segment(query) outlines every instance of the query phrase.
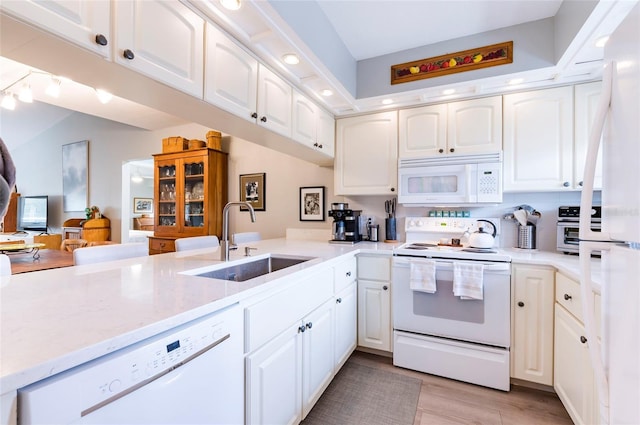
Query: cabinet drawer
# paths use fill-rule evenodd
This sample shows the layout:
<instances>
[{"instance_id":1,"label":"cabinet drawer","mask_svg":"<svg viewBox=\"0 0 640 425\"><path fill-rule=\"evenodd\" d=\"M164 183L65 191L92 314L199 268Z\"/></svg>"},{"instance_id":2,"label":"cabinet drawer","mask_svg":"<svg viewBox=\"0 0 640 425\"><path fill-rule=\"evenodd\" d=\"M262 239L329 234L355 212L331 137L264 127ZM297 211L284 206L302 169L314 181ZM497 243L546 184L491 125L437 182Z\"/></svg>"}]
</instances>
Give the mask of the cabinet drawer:
<instances>
[{"instance_id":1,"label":"cabinet drawer","mask_svg":"<svg viewBox=\"0 0 640 425\"><path fill-rule=\"evenodd\" d=\"M334 292L337 293L341 291L347 287L356 280L357 276L356 272L357 262L355 257L353 257L339 264L334 267Z\"/></svg>"},{"instance_id":2,"label":"cabinet drawer","mask_svg":"<svg viewBox=\"0 0 640 425\"><path fill-rule=\"evenodd\" d=\"M246 326L245 339L245 352L250 352L260 347L319 306L333 296L333 268L326 268L314 273L313 277L305 279L245 309L245 322Z\"/></svg>"},{"instance_id":3,"label":"cabinet drawer","mask_svg":"<svg viewBox=\"0 0 640 425\"><path fill-rule=\"evenodd\" d=\"M581 322L583 322L581 299L580 284L577 282L559 273L556 273L556 301L565 308L576 318Z\"/></svg>"},{"instance_id":4,"label":"cabinet drawer","mask_svg":"<svg viewBox=\"0 0 640 425\"><path fill-rule=\"evenodd\" d=\"M389 281L391 278L390 274L391 266L391 261L390 257L384 256L358 256L357 261L358 278L361 279L377 280L382 281Z\"/></svg>"},{"instance_id":5,"label":"cabinet drawer","mask_svg":"<svg viewBox=\"0 0 640 425\"><path fill-rule=\"evenodd\" d=\"M151 255L156 254L172 252L175 252L175 239L163 238L149 237L149 252Z\"/></svg>"}]
</instances>

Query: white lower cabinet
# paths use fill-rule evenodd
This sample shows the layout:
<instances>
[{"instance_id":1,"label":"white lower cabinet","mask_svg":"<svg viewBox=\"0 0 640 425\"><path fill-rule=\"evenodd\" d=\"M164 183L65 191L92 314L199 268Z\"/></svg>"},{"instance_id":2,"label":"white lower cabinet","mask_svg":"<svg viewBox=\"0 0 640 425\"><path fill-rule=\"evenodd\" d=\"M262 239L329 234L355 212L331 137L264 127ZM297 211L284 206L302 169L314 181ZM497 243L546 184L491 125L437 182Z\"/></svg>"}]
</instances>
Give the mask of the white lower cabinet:
<instances>
[{"instance_id":1,"label":"white lower cabinet","mask_svg":"<svg viewBox=\"0 0 640 425\"><path fill-rule=\"evenodd\" d=\"M335 300L331 299L270 342L246 358L247 392L247 424L296 424L306 416L332 379L334 375L333 348L334 332L334 306Z\"/></svg>"},{"instance_id":2,"label":"white lower cabinet","mask_svg":"<svg viewBox=\"0 0 640 425\"><path fill-rule=\"evenodd\" d=\"M550 386L553 384L553 332L555 283L554 269L546 267L523 265L512 266L513 297L512 314L511 377Z\"/></svg>"},{"instance_id":3,"label":"white lower cabinet","mask_svg":"<svg viewBox=\"0 0 640 425\"><path fill-rule=\"evenodd\" d=\"M599 418L597 393L593 369L590 360L588 344L594 343L599 345L599 341L588 341L585 336L584 326L580 318L571 313L580 311L579 298L574 297L580 290L578 283L557 272L556 279L558 284L556 288L554 348L554 388L574 423L578 425L598 423ZM598 301L600 297L596 297L596 312L599 311ZM596 321L599 321L599 317L596 313Z\"/></svg>"},{"instance_id":4,"label":"white lower cabinet","mask_svg":"<svg viewBox=\"0 0 640 425\"><path fill-rule=\"evenodd\" d=\"M336 295L335 302L335 356L334 360L336 373L342 367L356 347L357 343L357 284L355 279L349 286Z\"/></svg>"},{"instance_id":5,"label":"white lower cabinet","mask_svg":"<svg viewBox=\"0 0 640 425\"><path fill-rule=\"evenodd\" d=\"M366 256L360 255L358 259L358 346L385 351L392 351L391 295L390 258L385 256Z\"/></svg>"}]
</instances>

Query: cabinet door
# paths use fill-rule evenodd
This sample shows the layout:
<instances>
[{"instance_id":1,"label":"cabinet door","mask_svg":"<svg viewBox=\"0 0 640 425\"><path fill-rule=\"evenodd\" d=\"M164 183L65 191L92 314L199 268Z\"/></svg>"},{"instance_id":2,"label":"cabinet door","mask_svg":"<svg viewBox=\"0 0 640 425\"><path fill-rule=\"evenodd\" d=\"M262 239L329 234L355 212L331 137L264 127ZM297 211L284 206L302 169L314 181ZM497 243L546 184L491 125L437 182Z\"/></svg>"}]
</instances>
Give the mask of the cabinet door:
<instances>
[{"instance_id":1,"label":"cabinet door","mask_svg":"<svg viewBox=\"0 0 640 425\"><path fill-rule=\"evenodd\" d=\"M302 367L302 337L299 331L300 322L277 337L260 349L246 358L246 394L247 424L296 424L301 421Z\"/></svg>"},{"instance_id":2,"label":"cabinet door","mask_svg":"<svg viewBox=\"0 0 640 425\"><path fill-rule=\"evenodd\" d=\"M320 108L319 107L318 112L317 143L318 143L317 148L330 157L334 157L335 151L335 121L334 116Z\"/></svg>"},{"instance_id":3,"label":"cabinet door","mask_svg":"<svg viewBox=\"0 0 640 425\"><path fill-rule=\"evenodd\" d=\"M334 375L334 300L331 299L305 318L302 325L307 328L303 335L303 351L302 364L303 368L302 379L302 411L303 419L309 413L314 405L331 381Z\"/></svg>"},{"instance_id":4,"label":"cabinet door","mask_svg":"<svg viewBox=\"0 0 640 425\"><path fill-rule=\"evenodd\" d=\"M432 156L446 153L447 145L447 104L438 104L417 108L400 110L398 114L398 155L400 159L413 157Z\"/></svg>"},{"instance_id":5,"label":"cabinet door","mask_svg":"<svg viewBox=\"0 0 640 425\"><path fill-rule=\"evenodd\" d=\"M553 269L517 265L513 267L514 295L513 309L512 366L512 377L551 386L553 382L553 320L554 298L554 273Z\"/></svg>"},{"instance_id":6,"label":"cabinet door","mask_svg":"<svg viewBox=\"0 0 640 425\"><path fill-rule=\"evenodd\" d=\"M573 183L574 188L580 189L582 185L588 140L596 110L600 96L602 83L600 81L591 83L578 85L574 86L575 129L574 150L574 178ZM596 165L596 172L594 182L594 188L599 189L602 187L602 150L600 148Z\"/></svg>"},{"instance_id":7,"label":"cabinet door","mask_svg":"<svg viewBox=\"0 0 640 425\"><path fill-rule=\"evenodd\" d=\"M570 190L572 177L573 115L573 95L571 86L551 89L505 95L504 100L504 191L514 191Z\"/></svg>"},{"instance_id":8,"label":"cabinet door","mask_svg":"<svg viewBox=\"0 0 640 425\"><path fill-rule=\"evenodd\" d=\"M336 152L334 172L335 195L358 195L395 194L397 183L397 111L390 111L365 116L346 118L337 121Z\"/></svg>"},{"instance_id":9,"label":"cabinet door","mask_svg":"<svg viewBox=\"0 0 640 425\"><path fill-rule=\"evenodd\" d=\"M349 286L337 294L335 302L335 357L334 355L335 371L337 372L347 360L357 345L357 284L354 280Z\"/></svg>"},{"instance_id":10,"label":"cabinet door","mask_svg":"<svg viewBox=\"0 0 640 425\"><path fill-rule=\"evenodd\" d=\"M154 163L154 175L155 224L155 233L162 235L175 234L179 232L178 225L181 212L177 200L177 194L178 182L180 179L177 175L179 168L175 159L156 159Z\"/></svg>"},{"instance_id":11,"label":"cabinet door","mask_svg":"<svg viewBox=\"0 0 640 425\"><path fill-rule=\"evenodd\" d=\"M208 22L206 27L205 76L205 100L225 110L255 123L257 96L258 61L230 39L221 31Z\"/></svg>"},{"instance_id":12,"label":"cabinet door","mask_svg":"<svg viewBox=\"0 0 640 425\"><path fill-rule=\"evenodd\" d=\"M317 137L317 127L319 110L317 106L303 95L297 91L293 91L293 97L292 138L297 141L309 147L313 148L318 146Z\"/></svg>"},{"instance_id":13,"label":"cabinet door","mask_svg":"<svg viewBox=\"0 0 640 425\"><path fill-rule=\"evenodd\" d=\"M204 40L204 20L180 2L133 0L114 2L116 20L117 42L115 57L117 62L159 81L202 99L203 94Z\"/></svg>"},{"instance_id":14,"label":"cabinet door","mask_svg":"<svg viewBox=\"0 0 640 425\"><path fill-rule=\"evenodd\" d=\"M257 114L258 124L275 132L287 137L291 137L292 131L292 88L289 84L267 68L259 64L258 75L258 85Z\"/></svg>"},{"instance_id":15,"label":"cabinet door","mask_svg":"<svg viewBox=\"0 0 640 425\"><path fill-rule=\"evenodd\" d=\"M90 50L108 59L111 58L111 17L110 8L112 3L108 0L78 1L51 0L49 1L21 0L19 1L2 1L2 9L22 20L28 22Z\"/></svg>"},{"instance_id":16,"label":"cabinet door","mask_svg":"<svg viewBox=\"0 0 640 425\"><path fill-rule=\"evenodd\" d=\"M584 335L584 326L557 303L555 309L555 326L554 359L555 363L554 372L554 388L574 423L579 424L587 424L594 423L592 419L593 405L596 401L593 396L595 383L589 357L588 348Z\"/></svg>"},{"instance_id":17,"label":"cabinet door","mask_svg":"<svg viewBox=\"0 0 640 425\"><path fill-rule=\"evenodd\" d=\"M391 351L391 325L390 302L390 287L388 283L377 282L364 280L358 280L358 345L371 348L387 351Z\"/></svg>"},{"instance_id":18,"label":"cabinet door","mask_svg":"<svg viewBox=\"0 0 640 425\"><path fill-rule=\"evenodd\" d=\"M448 104L447 149L447 153L468 154L495 152L502 152L502 96L491 97L450 103Z\"/></svg>"}]
</instances>

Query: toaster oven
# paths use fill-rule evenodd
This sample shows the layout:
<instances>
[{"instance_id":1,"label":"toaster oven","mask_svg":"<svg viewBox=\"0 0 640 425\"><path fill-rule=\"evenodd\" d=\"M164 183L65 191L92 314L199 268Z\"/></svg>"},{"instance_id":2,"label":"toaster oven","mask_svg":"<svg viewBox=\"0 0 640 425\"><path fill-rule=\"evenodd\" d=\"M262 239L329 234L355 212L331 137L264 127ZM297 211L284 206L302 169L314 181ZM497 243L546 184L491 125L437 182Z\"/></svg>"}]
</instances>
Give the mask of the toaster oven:
<instances>
[{"instance_id":1,"label":"toaster oven","mask_svg":"<svg viewBox=\"0 0 640 425\"><path fill-rule=\"evenodd\" d=\"M578 254L579 250L579 230L580 206L561 206L558 211L557 234L557 250L566 254ZM596 232L601 231L601 206L594 206L591 212L591 229ZM596 251L594 255L600 255Z\"/></svg>"}]
</instances>

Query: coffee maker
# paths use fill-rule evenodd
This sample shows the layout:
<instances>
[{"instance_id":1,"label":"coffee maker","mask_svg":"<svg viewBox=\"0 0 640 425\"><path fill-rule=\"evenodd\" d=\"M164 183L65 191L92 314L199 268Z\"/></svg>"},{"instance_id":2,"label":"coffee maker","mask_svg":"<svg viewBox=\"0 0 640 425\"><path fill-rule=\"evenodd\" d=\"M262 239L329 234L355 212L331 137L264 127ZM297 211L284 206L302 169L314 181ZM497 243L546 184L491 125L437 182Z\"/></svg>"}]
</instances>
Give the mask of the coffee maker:
<instances>
[{"instance_id":1,"label":"coffee maker","mask_svg":"<svg viewBox=\"0 0 640 425\"><path fill-rule=\"evenodd\" d=\"M348 204L346 203L332 203L332 208L328 213L334 220L332 230L333 239L328 242L333 243L340 243L351 244L356 243L362 240L360 232L360 217L361 211L349 209Z\"/></svg>"}]
</instances>

